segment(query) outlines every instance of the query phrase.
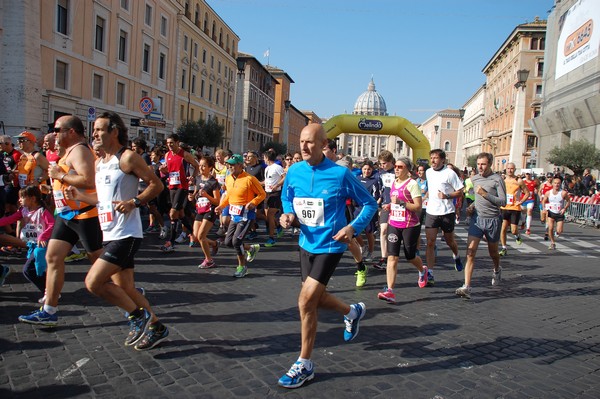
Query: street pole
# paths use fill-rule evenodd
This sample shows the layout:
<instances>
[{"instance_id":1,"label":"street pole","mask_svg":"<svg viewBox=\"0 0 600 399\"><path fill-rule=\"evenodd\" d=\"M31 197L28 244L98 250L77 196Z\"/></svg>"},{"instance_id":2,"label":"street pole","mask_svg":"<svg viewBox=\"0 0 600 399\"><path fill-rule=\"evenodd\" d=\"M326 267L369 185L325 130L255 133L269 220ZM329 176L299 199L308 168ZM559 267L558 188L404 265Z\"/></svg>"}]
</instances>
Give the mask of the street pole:
<instances>
[{"instance_id":1,"label":"street pole","mask_svg":"<svg viewBox=\"0 0 600 399\"><path fill-rule=\"evenodd\" d=\"M238 68L236 90L236 98L234 118L234 128L232 140L232 151L235 153L243 154L244 141L243 116L243 106L245 71L245 61L238 58L237 62Z\"/></svg>"},{"instance_id":2,"label":"street pole","mask_svg":"<svg viewBox=\"0 0 600 399\"><path fill-rule=\"evenodd\" d=\"M289 143L289 108L290 110L291 101L289 100L285 100L284 103L285 110L284 115L284 124L283 139L283 143L285 143L286 144L287 152L290 152Z\"/></svg>"}]
</instances>

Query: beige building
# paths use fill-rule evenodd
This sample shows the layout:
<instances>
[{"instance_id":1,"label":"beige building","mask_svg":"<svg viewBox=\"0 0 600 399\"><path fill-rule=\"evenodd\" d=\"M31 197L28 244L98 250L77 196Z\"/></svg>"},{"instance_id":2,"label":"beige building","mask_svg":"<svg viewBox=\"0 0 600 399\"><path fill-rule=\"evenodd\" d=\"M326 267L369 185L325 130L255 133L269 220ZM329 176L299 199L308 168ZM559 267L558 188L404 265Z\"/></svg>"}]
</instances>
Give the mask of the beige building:
<instances>
[{"instance_id":1,"label":"beige building","mask_svg":"<svg viewBox=\"0 0 600 399\"><path fill-rule=\"evenodd\" d=\"M461 118L460 111L455 109L446 109L437 112L425 121L418 127L429 141L432 149L440 149L445 150L447 161L460 167L456 159L457 137Z\"/></svg>"},{"instance_id":2,"label":"beige building","mask_svg":"<svg viewBox=\"0 0 600 399\"><path fill-rule=\"evenodd\" d=\"M537 139L527 122L539 112L542 89L542 76L544 68L544 54L546 31L546 21L535 18L534 22L518 25L512 32L483 69L486 79L485 112L483 131L483 150L492 153L495 158L493 169L502 171L507 162L514 162L517 169L531 167L532 154L535 155L537 147Z\"/></svg>"},{"instance_id":3,"label":"beige building","mask_svg":"<svg viewBox=\"0 0 600 399\"><path fill-rule=\"evenodd\" d=\"M86 121L88 133L95 115L107 110L118 112L131 125L141 124L130 129L130 137L143 136L151 142L163 139L184 120L213 117L223 124L230 136L232 121L232 81L239 38L203 0L190 1L184 0L96 0L92 1L46 0L12 1L0 8L3 25L0 31L0 69L3 78L0 82L0 88L5 95L0 98L1 119L8 133L13 135L25 129L44 133L61 114L74 114ZM140 109L140 99L149 96L154 106L151 115L145 116Z\"/></svg>"},{"instance_id":4,"label":"beige building","mask_svg":"<svg viewBox=\"0 0 600 399\"><path fill-rule=\"evenodd\" d=\"M479 154L482 150L483 138L483 123L485 115L485 85L482 85L468 101L463 105L464 115L459 125L457 144L456 165L461 169L468 165L468 159Z\"/></svg>"},{"instance_id":5,"label":"beige building","mask_svg":"<svg viewBox=\"0 0 600 399\"><path fill-rule=\"evenodd\" d=\"M543 82L544 89L541 98L541 114L530 121L533 128L540 140L538 161L538 167L543 168L547 171L553 171L553 166L546 161L551 148L567 146L572 140L585 139L596 148L600 148L600 30L592 28L600 26L600 3L595 0L557 0L548 19L547 41Z\"/></svg>"}]
</instances>

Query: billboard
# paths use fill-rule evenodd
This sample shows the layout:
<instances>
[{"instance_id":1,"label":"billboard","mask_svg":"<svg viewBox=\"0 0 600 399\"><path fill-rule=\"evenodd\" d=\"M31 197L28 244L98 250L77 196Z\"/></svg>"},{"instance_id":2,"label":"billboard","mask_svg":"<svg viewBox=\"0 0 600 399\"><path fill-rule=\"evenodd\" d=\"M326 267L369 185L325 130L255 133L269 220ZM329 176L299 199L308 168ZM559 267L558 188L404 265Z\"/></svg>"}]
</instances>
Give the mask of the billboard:
<instances>
[{"instance_id":1,"label":"billboard","mask_svg":"<svg viewBox=\"0 0 600 399\"><path fill-rule=\"evenodd\" d=\"M559 19L559 36L557 46L557 55L556 62L555 79L558 79L573 70L598 56L600 41L600 3L596 0L577 0ZM594 26L598 24L598 29Z\"/></svg>"}]
</instances>

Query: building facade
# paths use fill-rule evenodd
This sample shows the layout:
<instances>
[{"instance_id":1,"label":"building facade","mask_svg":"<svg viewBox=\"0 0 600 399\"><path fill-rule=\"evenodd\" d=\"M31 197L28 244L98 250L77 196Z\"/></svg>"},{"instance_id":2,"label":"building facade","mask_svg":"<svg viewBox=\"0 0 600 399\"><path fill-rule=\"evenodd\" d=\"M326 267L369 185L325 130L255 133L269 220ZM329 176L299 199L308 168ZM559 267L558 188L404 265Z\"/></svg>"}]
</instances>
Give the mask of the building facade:
<instances>
[{"instance_id":1,"label":"building facade","mask_svg":"<svg viewBox=\"0 0 600 399\"><path fill-rule=\"evenodd\" d=\"M483 138L483 123L485 115L485 85L482 85L468 101L463 105L464 115L459 125L456 161L456 165L461 169L468 165L468 159L479 154L482 150Z\"/></svg>"},{"instance_id":2,"label":"building facade","mask_svg":"<svg viewBox=\"0 0 600 399\"><path fill-rule=\"evenodd\" d=\"M531 162L532 154L536 154L537 146L537 139L527 121L539 114L542 89L542 78L544 67L544 53L547 21L536 18L533 22L518 25L512 32L483 69L486 79L485 112L483 131L483 150L492 153L495 159L493 167L497 170L503 170L507 162L514 162L517 169L535 167Z\"/></svg>"},{"instance_id":3,"label":"building facade","mask_svg":"<svg viewBox=\"0 0 600 399\"><path fill-rule=\"evenodd\" d=\"M600 148L600 60L599 56L600 38L600 30L593 28L600 25L600 3L593 0L556 0L554 7L548 18L547 44L545 58L545 72L543 78L543 93L541 97L541 113L531 120L531 125L539 138L539 166L551 172L554 166L547 162L548 152L555 147L564 147L574 140L585 139L596 148Z\"/></svg>"},{"instance_id":4,"label":"building facade","mask_svg":"<svg viewBox=\"0 0 600 399\"><path fill-rule=\"evenodd\" d=\"M418 127L429 141L432 149L440 149L445 150L447 162L458 165L456 158L457 138L461 117L460 111L455 109L446 109L437 112L429 118Z\"/></svg>"}]
</instances>

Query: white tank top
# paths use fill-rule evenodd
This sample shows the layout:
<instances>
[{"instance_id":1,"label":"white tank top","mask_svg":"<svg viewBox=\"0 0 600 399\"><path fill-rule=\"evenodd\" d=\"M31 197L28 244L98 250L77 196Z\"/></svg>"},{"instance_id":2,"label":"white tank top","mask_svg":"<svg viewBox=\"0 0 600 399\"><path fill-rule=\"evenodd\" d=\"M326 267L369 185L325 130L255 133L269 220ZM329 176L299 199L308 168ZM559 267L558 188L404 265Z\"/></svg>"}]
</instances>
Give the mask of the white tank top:
<instances>
[{"instance_id":1,"label":"white tank top","mask_svg":"<svg viewBox=\"0 0 600 399\"><path fill-rule=\"evenodd\" d=\"M553 213L560 213L564 205L564 200L562 196L562 191L559 191L558 194L553 194L552 190L548 192L548 201L546 204L546 210L548 210Z\"/></svg>"},{"instance_id":2,"label":"white tank top","mask_svg":"<svg viewBox=\"0 0 600 399\"><path fill-rule=\"evenodd\" d=\"M130 237L143 238L142 224L139 209L135 208L130 212L125 214L114 210L114 201L130 200L136 196L138 192L138 178L134 175L124 173L119 167L120 153L110 158L105 164L102 159L97 163L96 170L96 187L98 198L98 215L102 231L103 231L103 241L112 241Z\"/></svg>"}]
</instances>

